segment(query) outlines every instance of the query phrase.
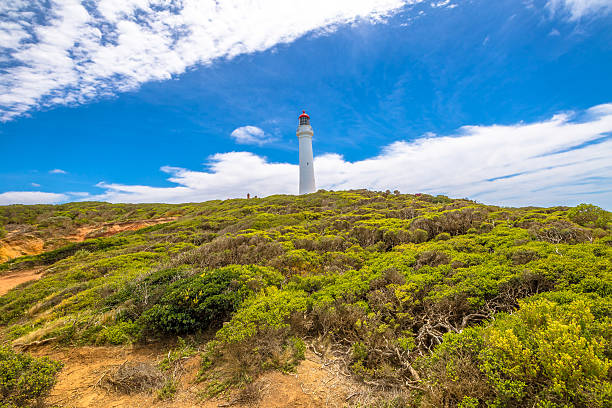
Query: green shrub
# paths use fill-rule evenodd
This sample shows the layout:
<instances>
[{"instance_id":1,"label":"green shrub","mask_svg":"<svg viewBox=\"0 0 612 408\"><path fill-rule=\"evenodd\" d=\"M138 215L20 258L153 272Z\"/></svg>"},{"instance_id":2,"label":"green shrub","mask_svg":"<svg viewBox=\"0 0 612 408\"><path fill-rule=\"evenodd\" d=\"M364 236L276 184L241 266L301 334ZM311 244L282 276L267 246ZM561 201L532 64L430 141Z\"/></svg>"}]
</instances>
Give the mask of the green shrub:
<instances>
[{"instance_id":1,"label":"green shrub","mask_svg":"<svg viewBox=\"0 0 612 408\"><path fill-rule=\"evenodd\" d=\"M56 381L56 375L62 367L62 363L45 358L36 358L29 355L15 352L7 346L0 346L0 407L26 407L34 404L38 404L48 391L52 388Z\"/></svg>"},{"instance_id":2,"label":"green shrub","mask_svg":"<svg viewBox=\"0 0 612 408\"><path fill-rule=\"evenodd\" d=\"M608 376L612 363L606 355L611 341L602 336L607 334L595 320L588 304L580 300L561 306L547 300L542 299L524 304L516 314L496 321L494 325L483 332L487 347L480 352L481 368L497 395L496 401L503 404L515 401L523 403L545 400L561 405L570 404L576 406L603 407L612 405L612 384Z\"/></svg>"},{"instance_id":3,"label":"green shrub","mask_svg":"<svg viewBox=\"0 0 612 408\"><path fill-rule=\"evenodd\" d=\"M472 328L458 334L445 335L445 341L422 363L428 376L426 380L430 390L425 399L434 404L442 400L458 402L479 400L487 406L501 407L512 406L537 406L545 401L555 407L607 407L612 403L612 384L609 375L611 368L609 320L597 321L589 308L594 304L585 298L575 296L569 303L561 304L542 298L522 302L517 314L502 315L484 327Z\"/></svg>"},{"instance_id":4,"label":"green shrub","mask_svg":"<svg viewBox=\"0 0 612 408\"><path fill-rule=\"evenodd\" d=\"M291 372L305 356L305 345L301 339L291 335L291 318L297 313L305 311L307 304L306 294L301 291L278 290L275 286L271 286L248 300L235 314L230 321L217 332L215 340L207 344L207 351L204 355L201 376L208 381L208 395L215 395L234 385L246 385L264 371L275 369L285 372Z\"/></svg>"},{"instance_id":5,"label":"green shrub","mask_svg":"<svg viewBox=\"0 0 612 408\"><path fill-rule=\"evenodd\" d=\"M99 345L108 344L115 345L131 343L137 339L140 331L140 327L137 323L129 322L118 322L116 325L103 327L97 334L94 340L95 345Z\"/></svg>"},{"instance_id":6,"label":"green shrub","mask_svg":"<svg viewBox=\"0 0 612 408\"><path fill-rule=\"evenodd\" d=\"M451 239L451 235L447 232L443 232L436 235L435 240L438 241L443 241Z\"/></svg>"},{"instance_id":7,"label":"green shrub","mask_svg":"<svg viewBox=\"0 0 612 408\"><path fill-rule=\"evenodd\" d=\"M568 217L574 222L580 225L588 227L593 227L605 229L612 220L612 213L609 212L597 206L589 204L581 204L568 210Z\"/></svg>"},{"instance_id":8,"label":"green shrub","mask_svg":"<svg viewBox=\"0 0 612 408\"><path fill-rule=\"evenodd\" d=\"M417 229L413 232L412 237L412 241L416 243L421 243L427 241L429 235L428 232L422 229Z\"/></svg>"},{"instance_id":9,"label":"green shrub","mask_svg":"<svg viewBox=\"0 0 612 408\"><path fill-rule=\"evenodd\" d=\"M141 315L139 321L146 333L173 333L177 334L194 332L220 326L223 322L227 321L232 314L247 297L266 286L279 283L282 278L280 274L271 268L252 266L241 266L235 265L204 272L199 275L180 280L170 285L165 295L152 307Z\"/></svg>"},{"instance_id":10,"label":"green shrub","mask_svg":"<svg viewBox=\"0 0 612 408\"><path fill-rule=\"evenodd\" d=\"M228 344L237 343L249 339L266 330L280 330L289 329L289 319L293 313L305 310L307 305L307 298L305 293L301 291L289 291L279 290L275 287L271 286L257 296L249 300L233 317L230 322L222 327L217 333L217 338L223 342Z\"/></svg>"},{"instance_id":11,"label":"green shrub","mask_svg":"<svg viewBox=\"0 0 612 408\"><path fill-rule=\"evenodd\" d=\"M157 391L157 398L160 400L169 400L173 399L175 394L177 390L177 386L176 381L175 381L171 379L167 379L162 388Z\"/></svg>"},{"instance_id":12,"label":"green shrub","mask_svg":"<svg viewBox=\"0 0 612 408\"><path fill-rule=\"evenodd\" d=\"M515 250L509 255L509 259L511 260L514 265L522 265L530 262L539 258L538 252L528 249L519 248Z\"/></svg>"}]
</instances>

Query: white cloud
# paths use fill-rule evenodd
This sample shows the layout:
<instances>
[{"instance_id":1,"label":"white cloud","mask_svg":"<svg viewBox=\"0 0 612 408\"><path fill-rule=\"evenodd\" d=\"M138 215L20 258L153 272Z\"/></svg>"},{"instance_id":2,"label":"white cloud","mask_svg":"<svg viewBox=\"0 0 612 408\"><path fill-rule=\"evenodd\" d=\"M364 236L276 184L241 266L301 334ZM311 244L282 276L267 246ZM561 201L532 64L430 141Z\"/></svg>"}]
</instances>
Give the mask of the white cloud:
<instances>
[{"instance_id":1,"label":"white cloud","mask_svg":"<svg viewBox=\"0 0 612 408\"><path fill-rule=\"evenodd\" d=\"M79 197L82 198L86 198L90 196L90 193L88 192L69 192L65 194L67 194L71 196Z\"/></svg>"},{"instance_id":2,"label":"white cloud","mask_svg":"<svg viewBox=\"0 0 612 408\"><path fill-rule=\"evenodd\" d=\"M32 182L31 185L33 187L40 187L41 185L37 183Z\"/></svg>"},{"instance_id":3,"label":"white cloud","mask_svg":"<svg viewBox=\"0 0 612 408\"><path fill-rule=\"evenodd\" d=\"M379 190L398 189L404 192L421 192L471 198L482 202L509 205L551 205L590 202L612 209L612 104L598 105L581 113L562 113L545 121L528 124L522 123L510 126L466 126L451 136L434 136L429 134L413 141L398 141L386 147L378 156L355 162L346 161L340 154L327 154L315 158L315 170L318 187L327 189L369 188ZM232 152L212 155L207 171L195 171L174 167L164 167L175 187L156 187L102 183L97 186L107 190L102 194L87 198L115 202L183 202L242 197L248 194L262 196L281 193L293 194L297 193L298 165L286 163L271 163L264 158L248 152Z\"/></svg>"},{"instance_id":4,"label":"white cloud","mask_svg":"<svg viewBox=\"0 0 612 408\"><path fill-rule=\"evenodd\" d=\"M547 5L553 12L565 12L569 14L571 20L576 20L587 15L593 15L597 13L607 13L612 11L612 0L548 0Z\"/></svg>"},{"instance_id":5,"label":"white cloud","mask_svg":"<svg viewBox=\"0 0 612 408\"><path fill-rule=\"evenodd\" d=\"M168 202L173 203L188 202L196 202L220 198L243 197L247 194L263 196L278 193L294 193L294 188L298 175L298 167L288 163L271 163L264 158L249 152L218 153L210 157L209 170L205 172L167 166L161 169L170 175L169 181L176 183L177 187L161 188L137 185L128 185L101 183L97 186L107 190L104 194L90 197L91 200L101 200L115 202Z\"/></svg>"},{"instance_id":6,"label":"white cloud","mask_svg":"<svg viewBox=\"0 0 612 408\"><path fill-rule=\"evenodd\" d=\"M312 0L308 1L270 0L266 1L166 0L102 0L95 2L80 0L32 0L4 2L0 7L0 47L9 67L0 73L0 120L9 120L34 108L60 104L83 103L93 98L137 88L143 82L167 79L196 64L206 64L220 58L231 58L237 55L266 50L280 43L287 43L310 32L332 32L340 25L362 20L377 22L407 6L423 0Z\"/></svg>"},{"instance_id":7,"label":"white cloud","mask_svg":"<svg viewBox=\"0 0 612 408\"><path fill-rule=\"evenodd\" d=\"M53 204L68 200L68 196L64 194L51 193L35 191L13 191L9 192L0 193L0 205L21 204Z\"/></svg>"},{"instance_id":8,"label":"white cloud","mask_svg":"<svg viewBox=\"0 0 612 408\"><path fill-rule=\"evenodd\" d=\"M254 126L243 126L238 128L233 131L230 136L239 144L253 144L262 145L273 141L276 139L270 135L265 133L261 128Z\"/></svg>"},{"instance_id":9,"label":"white cloud","mask_svg":"<svg viewBox=\"0 0 612 408\"><path fill-rule=\"evenodd\" d=\"M430 3L431 7L443 7L448 6L451 1L452 0L441 0L443 1L434 2Z\"/></svg>"},{"instance_id":10,"label":"white cloud","mask_svg":"<svg viewBox=\"0 0 612 408\"><path fill-rule=\"evenodd\" d=\"M60 169L53 169L48 172L51 174L66 174L68 173L64 170Z\"/></svg>"}]
</instances>

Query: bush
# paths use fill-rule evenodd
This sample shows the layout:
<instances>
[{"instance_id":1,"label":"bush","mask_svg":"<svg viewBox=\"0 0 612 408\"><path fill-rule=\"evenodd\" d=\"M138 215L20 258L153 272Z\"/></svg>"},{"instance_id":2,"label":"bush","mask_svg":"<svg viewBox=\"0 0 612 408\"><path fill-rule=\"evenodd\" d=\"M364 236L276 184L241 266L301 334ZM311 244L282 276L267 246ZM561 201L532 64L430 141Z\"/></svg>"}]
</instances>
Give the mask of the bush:
<instances>
[{"instance_id":1,"label":"bush","mask_svg":"<svg viewBox=\"0 0 612 408\"><path fill-rule=\"evenodd\" d=\"M525 304L515 315L500 320L484 332L485 342L489 347L480 352L481 368L497 395L496 400L503 404L514 400L524 405L528 402L547 401L561 405L571 404L575 406L594 407L610 406L612 402L612 384L607 376L612 365L605 353L610 341L601 336L606 334L595 320L588 304L581 299L564 306L542 299Z\"/></svg>"},{"instance_id":2,"label":"bush","mask_svg":"<svg viewBox=\"0 0 612 408\"><path fill-rule=\"evenodd\" d=\"M96 336L94 341L96 345L108 344L115 345L123 344L132 342L137 338L140 331L140 328L138 324L131 322L118 322L116 325L102 328Z\"/></svg>"},{"instance_id":3,"label":"bush","mask_svg":"<svg viewBox=\"0 0 612 408\"><path fill-rule=\"evenodd\" d=\"M530 230L537 240L539 240L555 244L561 243L574 244L584 242L590 240L586 230L576 227L568 221L561 220L559 221L555 221L541 225L539 228L534 226Z\"/></svg>"},{"instance_id":4,"label":"bush","mask_svg":"<svg viewBox=\"0 0 612 408\"><path fill-rule=\"evenodd\" d=\"M289 329L289 319L293 313L305 310L307 305L307 298L304 292L300 291L285 291L279 290L275 287L269 287L258 296L253 298L242 307L234 316L230 322L217 332L217 338L228 344L237 343L246 340L255 336L260 332L268 329L277 330Z\"/></svg>"},{"instance_id":5,"label":"bush","mask_svg":"<svg viewBox=\"0 0 612 408\"><path fill-rule=\"evenodd\" d=\"M56 376L62 367L62 363L45 358L36 358L29 355L15 352L7 346L0 346L0 407L4 408L21 407L26 407L32 404L39 403L56 382Z\"/></svg>"},{"instance_id":6,"label":"bush","mask_svg":"<svg viewBox=\"0 0 612 408\"><path fill-rule=\"evenodd\" d=\"M421 229L417 229L413 232L412 236L412 240L416 243L421 243L427 241L428 237L429 234L425 230Z\"/></svg>"},{"instance_id":7,"label":"bush","mask_svg":"<svg viewBox=\"0 0 612 408\"><path fill-rule=\"evenodd\" d=\"M589 204L581 204L568 211L568 217L574 222L582 226L606 229L608 224L612 221L612 213L609 212L597 206Z\"/></svg>"},{"instance_id":8,"label":"bush","mask_svg":"<svg viewBox=\"0 0 612 408\"><path fill-rule=\"evenodd\" d=\"M176 393L177 389L177 382L171 379L168 379L164 384L158 391L157 394L157 398L160 400L169 400L173 398Z\"/></svg>"},{"instance_id":9,"label":"bush","mask_svg":"<svg viewBox=\"0 0 612 408\"><path fill-rule=\"evenodd\" d=\"M451 235L447 232L443 232L436 235L435 240L438 241L443 241L451 239Z\"/></svg>"},{"instance_id":10,"label":"bush","mask_svg":"<svg viewBox=\"0 0 612 408\"><path fill-rule=\"evenodd\" d=\"M207 244L201 246L187 253L183 257L179 257L179 261L184 264L188 264L205 268L216 268L236 264L244 265L249 264L254 264L271 259L282 254L283 252L282 246L277 242L272 241L261 234L247 234L234 237L226 236L219 237Z\"/></svg>"},{"instance_id":11,"label":"bush","mask_svg":"<svg viewBox=\"0 0 612 408\"><path fill-rule=\"evenodd\" d=\"M483 405L499 407L514 406L537 406L546 401L550 407L607 407L612 403L612 384L609 375L612 365L610 358L610 332L605 320L601 322L596 320L590 309L591 302L575 295L573 300L563 305L543 298L522 302L519 311L512 315L501 315L487 326L468 329L459 334L447 334L445 340L424 363L428 375L426 382L431 390L425 398L432 404L443 400L458 403L466 398L479 400Z\"/></svg>"},{"instance_id":12,"label":"bush","mask_svg":"<svg viewBox=\"0 0 612 408\"><path fill-rule=\"evenodd\" d=\"M239 266L235 265L204 272L199 275L180 280L170 285L166 293L157 304L142 314L139 321L147 334L161 333L191 333L213 327L220 327L223 322L227 321L232 314L247 297L264 287L274 284L278 284L282 278L280 274L271 268L253 266Z\"/></svg>"},{"instance_id":13,"label":"bush","mask_svg":"<svg viewBox=\"0 0 612 408\"><path fill-rule=\"evenodd\" d=\"M227 324L218 331L214 341L208 343L207 352L204 357L201 376L208 380L208 395L216 395L232 385L245 385L262 372L268 370L276 369L286 372L291 372L304 357L305 346L302 340L291 335L291 318L307 308L307 299L303 291L284 291L272 286L246 302Z\"/></svg>"},{"instance_id":14,"label":"bush","mask_svg":"<svg viewBox=\"0 0 612 408\"><path fill-rule=\"evenodd\" d=\"M513 265L522 265L530 262L539 258L537 252L532 250L519 248L511 253L508 258L512 261Z\"/></svg>"},{"instance_id":15,"label":"bush","mask_svg":"<svg viewBox=\"0 0 612 408\"><path fill-rule=\"evenodd\" d=\"M450 263L450 257L446 253L433 250L429 251L425 251L421 253L417 257L417 261L414 269L418 269L424 266L431 266L435 267L441 265Z\"/></svg>"}]
</instances>

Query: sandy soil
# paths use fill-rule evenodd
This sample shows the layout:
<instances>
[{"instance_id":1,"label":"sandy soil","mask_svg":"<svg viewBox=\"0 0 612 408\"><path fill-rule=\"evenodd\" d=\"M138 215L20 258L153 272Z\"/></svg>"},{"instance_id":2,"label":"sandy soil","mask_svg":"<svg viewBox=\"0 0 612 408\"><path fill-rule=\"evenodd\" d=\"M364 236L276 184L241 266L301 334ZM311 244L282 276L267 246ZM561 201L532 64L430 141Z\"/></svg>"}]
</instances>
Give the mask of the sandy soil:
<instances>
[{"instance_id":1,"label":"sandy soil","mask_svg":"<svg viewBox=\"0 0 612 408\"><path fill-rule=\"evenodd\" d=\"M154 364L163 358L164 353L159 350L127 347L81 347L56 349L51 347L44 346L37 349L28 351L39 356L43 355L62 361L65 365L59 375L57 383L45 401L49 405L70 408L93 407L174 407L178 408L195 407L213 408L220 407L240 407L255 406L266 408L313 407L345 407L347 397L351 397L350 391L352 383L315 355L309 352L306 359L299 365L295 374L283 374L279 372L271 372L264 375L254 383L261 391L261 399L254 404L244 405L236 402L235 395L219 399L203 399L197 395L203 386L194 381L200 366L199 356L195 356L185 362L177 393L172 401L160 401L153 395L142 393L128 395L106 390L102 387L100 379L127 361L140 361Z\"/></svg>"},{"instance_id":2,"label":"sandy soil","mask_svg":"<svg viewBox=\"0 0 612 408\"><path fill-rule=\"evenodd\" d=\"M12 237L10 236L0 241L0 263L15 258L26 255L38 254L43 252L44 242L42 239L33 236L29 236Z\"/></svg>"},{"instance_id":3,"label":"sandy soil","mask_svg":"<svg viewBox=\"0 0 612 408\"><path fill-rule=\"evenodd\" d=\"M9 274L0 276L0 296L4 295L11 289L19 285L19 284L33 280L37 280L41 278L43 273L42 268L34 268L36 269L31 269L14 272Z\"/></svg>"},{"instance_id":4,"label":"sandy soil","mask_svg":"<svg viewBox=\"0 0 612 408\"><path fill-rule=\"evenodd\" d=\"M80 242L87 239L110 236L122 232L136 230L150 226L173 221L177 219L177 217L168 217L164 218L161 218L145 220L141 220L117 223L107 223L80 227L75 234L65 237L67 240L75 242Z\"/></svg>"}]
</instances>

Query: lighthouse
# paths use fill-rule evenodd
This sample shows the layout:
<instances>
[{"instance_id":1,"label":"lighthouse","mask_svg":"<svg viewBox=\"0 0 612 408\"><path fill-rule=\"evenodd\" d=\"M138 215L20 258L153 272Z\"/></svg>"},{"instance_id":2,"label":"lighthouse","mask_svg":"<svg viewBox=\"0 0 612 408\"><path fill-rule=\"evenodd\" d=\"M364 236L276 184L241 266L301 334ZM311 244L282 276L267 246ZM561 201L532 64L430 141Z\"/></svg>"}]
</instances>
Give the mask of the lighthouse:
<instances>
[{"instance_id":1,"label":"lighthouse","mask_svg":"<svg viewBox=\"0 0 612 408\"><path fill-rule=\"evenodd\" d=\"M303 110L302 113L299 117L299 123L296 134L298 138L299 142L299 194L306 194L315 192L315 185L313 161L312 139L313 135L313 131L310 125L310 117Z\"/></svg>"}]
</instances>

